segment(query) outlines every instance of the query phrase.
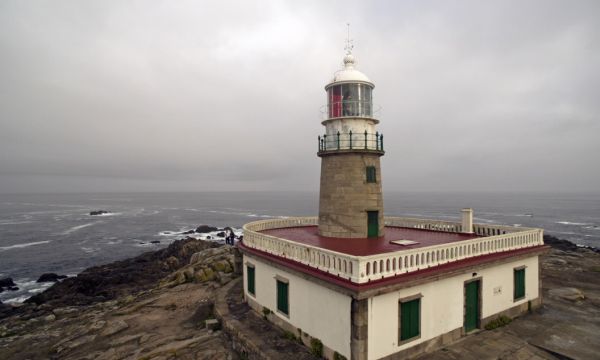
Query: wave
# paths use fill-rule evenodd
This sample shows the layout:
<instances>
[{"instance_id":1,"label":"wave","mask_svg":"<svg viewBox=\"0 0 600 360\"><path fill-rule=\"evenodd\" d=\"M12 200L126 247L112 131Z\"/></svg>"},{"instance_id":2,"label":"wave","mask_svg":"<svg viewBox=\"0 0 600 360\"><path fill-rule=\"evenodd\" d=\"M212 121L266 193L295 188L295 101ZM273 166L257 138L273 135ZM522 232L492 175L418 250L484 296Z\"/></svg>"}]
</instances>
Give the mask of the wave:
<instances>
[{"instance_id":1,"label":"wave","mask_svg":"<svg viewBox=\"0 0 600 360\"><path fill-rule=\"evenodd\" d=\"M41 244L50 243L49 239L44 241L41 241L28 243L18 244L2 247L0 247L0 251L4 251L12 249L20 248L24 248L27 247Z\"/></svg>"},{"instance_id":2,"label":"wave","mask_svg":"<svg viewBox=\"0 0 600 360\"><path fill-rule=\"evenodd\" d=\"M106 217L122 215L122 213L118 212L108 212L110 213L106 213L95 215L90 215L88 216L101 217Z\"/></svg>"},{"instance_id":3,"label":"wave","mask_svg":"<svg viewBox=\"0 0 600 360\"><path fill-rule=\"evenodd\" d=\"M26 278L21 279L17 279L14 281L17 286L20 289L16 291L4 292L0 295L4 295L1 298L2 302L7 303L21 303L33 295L43 292L54 284L53 282L37 283L37 281Z\"/></svg>"},{"instance_id":4,"label":"wave","mask_svg":"<svg viewBox=\"0 0 600 360\"><path fill-rule=\"evenodd\" d=\"M574 226L587 226L592 225L594 224L586 223L575 222L563 221L558 221L557 224L569 225Z\"/></svg>"},{"instance_id":5,"label":"wave","mask_svg":"<svg viewBox=\"0 0 600 360\"><path fill-rule=\"evenodd\" d=\"M100 248L88 247L81 247L80 249L84 252L89 254L97 252L101 250Z\"/></svg>"},{"instance_id":6,"label":"wave","mask_svg":"<svg viewBox=\"0 0 600 360\"><path fill-rule=\"evenodd\" d=\"M15 221L7 220L3 220L5 221L0 221L0 226L11 225L28 224L33 222L34 221L20 220L13 220Z\"/></svg>"},{"instance_id":7,"label":"wave","mask_svg":"<svg viewBox=\"0 0 600 360\"><path fill-rule=\"evenodd\" d=\"M91 226L97 223L98 222L92 222L94 223L89 223L72 227L60 234L63 235L67 235L84 228L87 227Z\"/></svg>"}]
</instances>

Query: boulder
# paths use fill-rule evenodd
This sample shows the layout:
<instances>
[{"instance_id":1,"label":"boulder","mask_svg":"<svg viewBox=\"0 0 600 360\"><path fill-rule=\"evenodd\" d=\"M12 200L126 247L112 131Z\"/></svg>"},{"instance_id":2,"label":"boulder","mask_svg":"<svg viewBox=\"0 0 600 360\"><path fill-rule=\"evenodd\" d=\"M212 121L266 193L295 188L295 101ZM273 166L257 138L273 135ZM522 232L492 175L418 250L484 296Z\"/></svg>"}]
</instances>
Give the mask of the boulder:
<instances>
[{"instance_id":1,"label":"boulder","mask_svg":"<svg viewBox=\"0 0 600 360\"><path fill-rule=\"evenodd\" d=\"M225 232L221 231L222 232L219 232L215 235L218 237L224 237L226 236Z\"/></svg>"},{"instance_id":2,"label":"boulder","mask_svg":"<svg viewBox=\"0 0 600 360\"><path fill-rule=\"evenodd\" d=\"M44 273L39 277L37 281L38 283L45 282L56 282L63 279L67 278L67 276L63 275L59 275L55 273Z\"/></svg>"},{"instance_id":3,"label":"boulder","mask_svg":"<svg viewBox=\"0 0 600 360\"><path fill-rule=\"evenodd\" d=\"M149 243L155 244L159 244L161 242L158 240L154 240Z\"/></svg>"},{"instance_id":4,"label":"boulder","mask_svg":"<svg viewBox=\"0 0 600 360\"><path fill-rule=\"evenodd\" d=\"M218 229L217 227L213 227L208 225L199 225L195 230L196 233L206 233L214 231L217 231Z\"/></svg>"},{"instance_id":5,"label":"boulder","mask_svg":"<svg viewBox=\"0 0 600 360\"><path fill-rule=\"evenodd\" d=\"M13 279L9 277L7 278L0 279L0 288L6 288L15 287L16 285L13 281Z\"/></svg>"},{"instance_id":6,"label":"boulder","mask_svg":"<svg viewBox=\"0 0 600 360\"><path fill-rule=\"evenodd\" d=\"M195 232L195 230L189 230L181 233L181 234L185 235L194 234Z\"/></svg>"},{"instance_id":7,"label":"boulder","mask_svg":"<svg viewBox=\"0 0 600 360\"><path fill-rule=\"evenodd\" d=\"M567 287L565 288L557 288L549 290L549 296L555 297L574 302L586 299L585 298L584 293L580 290L576 288Z\"/></svg>"},{"instance_id":8,"label":"boulder","mask_svg":"<svg viewBox=\"0 0 600 360\"><path fill-rule=\"evenodd\" d=\"M110 212L105 210L93 210L95 211L90 211L89 215L92 216L102 215L106 214L110 214Z\"/></svg>"}]
</instances>

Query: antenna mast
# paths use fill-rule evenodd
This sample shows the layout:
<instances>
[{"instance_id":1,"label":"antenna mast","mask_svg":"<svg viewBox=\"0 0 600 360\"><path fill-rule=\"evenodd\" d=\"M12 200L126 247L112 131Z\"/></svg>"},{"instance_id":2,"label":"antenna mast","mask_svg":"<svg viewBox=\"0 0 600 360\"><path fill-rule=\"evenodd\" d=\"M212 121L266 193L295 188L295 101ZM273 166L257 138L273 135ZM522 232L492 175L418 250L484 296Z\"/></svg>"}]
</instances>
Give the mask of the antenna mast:
<instances>
[{"instance_id":1,"label":"antenna mast","mask_svg":"<svg viewBox=\"0 0 600 360\"><path fill-rule=\"evenodd\" d=\"M346 50L346 55L351 55L353 47L353 41L350 37L350 23L347 23L347 35L346 44L344 49Z\"/></svg>"}]
</instances>

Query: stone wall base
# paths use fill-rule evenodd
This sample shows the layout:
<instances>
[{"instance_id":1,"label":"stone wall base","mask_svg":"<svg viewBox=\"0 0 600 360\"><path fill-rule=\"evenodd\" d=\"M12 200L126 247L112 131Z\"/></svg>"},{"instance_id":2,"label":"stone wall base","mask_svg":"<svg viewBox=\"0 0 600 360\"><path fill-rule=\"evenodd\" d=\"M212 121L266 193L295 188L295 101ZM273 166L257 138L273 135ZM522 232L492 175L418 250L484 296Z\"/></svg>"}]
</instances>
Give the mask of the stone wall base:
<instances>
[{"instance_id":1,"label":"stone wall base","mask_svg":"<svg viewBox=\"0 0 600 360\"><path fill-rule=\"evenodd\" d=\"M294 326L273 313L273 309L268 309L272 312L266 316L263 312L264 307L251 297L247 295L245 298L248 304L252 309L272 323L283 330L294 334L297 338L301 340L303 344L309 348L311 347L311 341L313 337L299 328L294 327ZM323 344L323 359L334 359L334 355L335 351L327 346L326 344Z\"/></svg>"},{"instance_id":2,"label":"stone wall base","mask_svg":"<svg viewBox=\"0 0 600 360\"><path fill-rule=\"evenodd\" d=\"M409 348L387 356L381 359L390 360L397 360L411 358L421 354L434 351L444 347L458 340L465 335L463 326L461 327L416 345ZM541 306L541 297L525 302L493 315L485 318L481 320L481 328L484 328L486 324L500 316L504 315L511 318L515 318L524 314Z\"/></svg>"},{"instance_id":3,"label":"stone wall base","mask_svg":"<svg viewBox=\"0 0 600 360\"><path fill-rule=\"evenodd\" d=\"M524 302L524 303L517 305L505 310L488 317L481 319L481 328L485 328L486 325L491 321L503 315L508 317L512 319L516 318L540 307L542 304L541 296L538 298Z\"/></svg>"}]
</instances>

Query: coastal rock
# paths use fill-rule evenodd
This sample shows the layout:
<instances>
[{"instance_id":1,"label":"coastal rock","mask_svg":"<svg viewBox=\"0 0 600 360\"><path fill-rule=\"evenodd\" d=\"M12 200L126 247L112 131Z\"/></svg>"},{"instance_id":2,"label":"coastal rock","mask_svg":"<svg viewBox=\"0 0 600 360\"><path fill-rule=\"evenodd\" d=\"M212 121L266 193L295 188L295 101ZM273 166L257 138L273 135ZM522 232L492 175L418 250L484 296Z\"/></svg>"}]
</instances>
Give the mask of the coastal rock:
<instances>
[{"instance_id":1,"label":"coastal rock","mask_svg":"<svg viewBox=\"0 0 600 360\"><path fill-rule=\"evenodd\" d=\"M39 277L37 281L38 283L45 282L57 282L60 280L67 278L67 276L63 275L59 275L55 273L44 273Z\"/></svg>"},{"instance_id":2,"label":"coastal rock","mask_svg":"<svg viewBox=\"0 0 600 360\"><path fill-rule=\"evenodd\" d=\"M158 240L154 240L149 243L155 244L159 244L161 242Z\"/></svg>"},{"instance_id":3,"label":"coastal rock","mask_svg":"<svg viewBox=\"0 0 600 360\"><path fill-rule=\"evenodd\" d=\"M118 333L130 327L129 326L124 320L118 320L112 322L107 325L105 329L101 334L103 336L110 336Z\"/></svg>"},{"instance_id":4,"label":"coastal rock","mask_svg":"<svg viewBox=\"0 0 600 360\"><path fill-rule=\"evenodd\" d=\"M110 214L110 212L105 210L93 210L95 211L90 211L89 215L92 216L96 216L101 215Z\"/></svg>"},{"instance_id":5,"label":"coastal rock","mask_svg":"<svg viewBox=\"0 0 600 360\"><path fill-rule=\"evenodd\" d=\"M14 291L18 290L18 288L15 283L14 283L12 278L9 277L7 278L0 279L0 292L2 292L6 290Z\"/></svg>"},{"instance_id":6,"label":"coastal rock","mask_svg":"<svg viewBox=\"0 0 600 360\"><path fill-rule=\"evenodd\" d=\"M569 287L564 288L557 288L549 290L549 295L555 297L574 302L584 300L585 298L584 294L580 289Z\"/></svg>"},{"instance_id":7,"label":"coastal rock","mask_svg":"<svg viewBox=\"0 0 600 360\"><path fill-rule=\"evenodd\" d=\"M33 303L38 305L48 303L54 307L81 306L111 300L134 293L152 288L162 279L189 262L192 255L203 250L219 246L215 243L189 238L175 241L165 248L157 251L144 253L136 257L86 269L75 277L70 277L55 284L43 293L37 294L28 299L25 303Z\"/></svg>"},{"instance_id":8,"label":"coastal rock","mask_svg":"<svg viewBox=\"0 0 600 360\"><path fill-rule=\"evenodd\" d=\"M218 237L224 237L226 236L225 232L221 231L222 232L219 232L215 235Z\"/></svg>"},{"instance_id":9,"label":"coastal rock","mask_svg":"<svg viewBox=\"0 0 600 360\"><path fill-rule=\"evenodd\" d=\"M577 245L567 240L562 240L550 235L544 235L543 238L545 244L557 249L564 251L577 251L578 247Z\"/></svg>"},{"instance_id":10,"label":"coastal rock","mask_svg":"<svg viewBox=\"0 0 600 360\"><path fill-rule=\"evenodd\" d=\"M186 235L193 234L197 231L193 230L189 230L181 233L181 234Z\"/></svg>"},{"instance_id":11,"label":"coastal rock","mask_svg":"<svg viewBox=\"0 0 600 360\"><path fill-rule=\"evenodd\" d=\"M199 225L195 230L196 233L206 233L214 231L217 231L218 229L217 227L213 227L208 225Z\"/></svg>"},{"instance_id":12,"label":"coastal rock","mask_svg":"<svg viewBox=\"0 0 600 360\"><path fill-rule=\"evenodd\" d=\"M0 288L7 287L5 288L12 287L16 286L16 285L11 277L6 278L0 279Z\"/></svg>"}]
</instances>

